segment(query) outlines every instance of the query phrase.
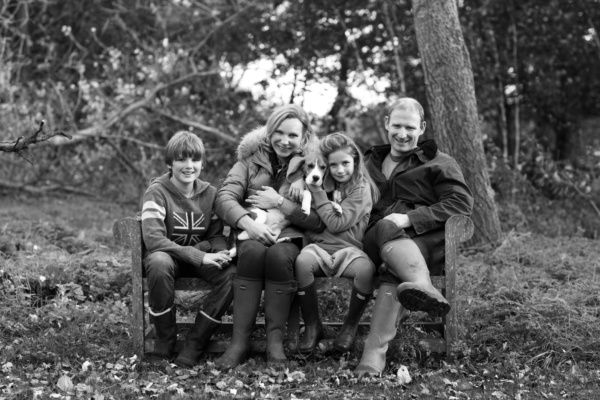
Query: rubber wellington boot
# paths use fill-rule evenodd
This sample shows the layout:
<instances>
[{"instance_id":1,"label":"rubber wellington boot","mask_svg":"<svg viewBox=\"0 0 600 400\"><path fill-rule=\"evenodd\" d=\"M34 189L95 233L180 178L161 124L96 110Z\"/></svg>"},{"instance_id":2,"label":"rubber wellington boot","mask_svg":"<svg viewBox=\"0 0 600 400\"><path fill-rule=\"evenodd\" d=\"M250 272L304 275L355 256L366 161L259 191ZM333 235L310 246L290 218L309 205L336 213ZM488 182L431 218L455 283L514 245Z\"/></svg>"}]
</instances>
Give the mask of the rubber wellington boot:
<instances>
[{"instance_id":1,"label":"rubber wellington boot","mask_svg":"<svg viewBox=\"0 0 600 400\"><path fill-rule=\"evenodd\" d=\"M433 317L441 317L447 314L450 310L450 304L434 286L430 283L424 283L404 282L397 286L397 293L398 301L406 308L411 311L422 311L426 312Z\"/></svg>"},{"instance_id":2,"label":"rubber wellington boot","mask_svg":"<svg viewBox=\"0 0 600 400\"><path fill-rule=\"evenodd\" d=\"M305 329L302 341L298 345L298 351L301 353L310 353L314 350L322 336L322 328L319 315L318 298L315 284L314 282L304 288L298 289L297 295L300 303L300 307L305 325Z\"/></svg>"},{"instance_id":3,"label":"rubber wellington boot","mask_svg":"<svg viewBox=\"0 0 600 400\"><path fill-rule=\"evenodd\" d=\"M380 286L373 310L373 315L370 326L370 331L366 339L361 360L359 364L355 369L354 374L360 377L366 374L371 375L379 375L383 372L386 362L386 354L389 342L396 336L397 331L397 327L396 323L398 314L401 307L395 296L396 286L391 284L383 283Z\"/></svg>"},{"instance_id":4,"label":"rubber wellington boot","mask_svg":"<svg viewBox=\"0 0 600 400\"><path fill-rule=\"evenodd\" d=\"M232 369L239 365L245 358L250 345L250 338L257 314L263 288L263 280L254 280L235 276L233 279L234 291L233 324L232 342L226 352L214 362L216 367L222 369Z\"/></svg>"},{"instance_id":5,"label":"rubber wellington boot","mask_svg":"<svg viewBox=\"0 0 600 400\"><path fill-rule=\"evenodd\" d=\"M295 281L281 282L274 282L266 280L265 285L265 303L266 342L267 360L267 367L279 367L285 365L288 361L284 351L283 342L292 299L297 287Z\"/></svg>"},{"instance_id":6,"label":"rubber wellington boot","mask_svg":"<svg viewBox=\"0 0 600 400\"><path fill-rule=\"evenodd\" d=\"M344 322L336 338L333 343L335 349L346 352L351 349L355 338L359 323L365 309L372 297L372 293L366 294L361 292L355 287L353 287L351 297L348 313L345 318Z\"/></svg>"},{"instance_id":7,"label":"rubber wellington boot","mask_svg":"<svg viewBox=\"0 0 600 400\"><path fill-rule=\"evenodd\" d=\"M150 311L150 317L154 326L155 334L156 338L153 352L147 354L150 358L155 360L162 359L171 360L173 356L173 351L175 347L177 339L176 310L176 307L174 304L170 309L157 313Z\"/></svg>"},{"instance_id":8,"label":"rubber wellington boot","mask_svg":"<svg viewBox=\"0 0 600 400\"><path fill-rule=\"evenodd\" d=\"M188 335L184 346L174 361L174 363L181 367L191 368L195 366L200 358L209 342L213 332L218 328L221 323L220 321L215 320L202 312L197 314L194 325Z\"/></svg>"}]
</instances>

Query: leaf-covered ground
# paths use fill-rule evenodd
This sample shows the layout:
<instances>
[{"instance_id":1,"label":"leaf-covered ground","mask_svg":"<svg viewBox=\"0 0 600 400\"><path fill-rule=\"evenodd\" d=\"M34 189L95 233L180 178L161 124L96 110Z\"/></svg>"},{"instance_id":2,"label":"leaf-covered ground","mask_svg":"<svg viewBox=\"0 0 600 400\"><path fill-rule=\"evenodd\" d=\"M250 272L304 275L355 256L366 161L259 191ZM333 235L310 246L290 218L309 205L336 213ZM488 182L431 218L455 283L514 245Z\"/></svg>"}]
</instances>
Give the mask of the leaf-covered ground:
<instances>
[{"instance_id":1,"label":"leaf-covered ground","mask_svg":"<svg viewBox=\"0 0 600 400\"><path fill-rule=\"evenodd\" d=\"M79 197L33 199L7 196L0 199L0 399L65 398L104 399L173 398L369 399L392 398L423 399L595 399L600 388L600 282L600 248L597 241L580 237L549 237L528 232L512 233L496 248L464 250L459 282L460 340L450 360L405 343L416 332L401 331L388 352L388 367L383 377L358 381L352 374L360 355L360 343L350 354L319 354L307 359L292 354L289 369L282 371L267 369L263 355L257 354L235 370L225 374L213 368L214 354L193 370L181 369L167 363L152 365L133 356L129 331L129 264L127 251L113 242L111 228L115 219L132 213L133 208L95 202ZM400 365L407 366L411 379L408 383L396 375ZM324 299L329 309L342 309L346 304ZM183 313L192 314L194 307L183 307Z\"/></svg>"}]
</instances>

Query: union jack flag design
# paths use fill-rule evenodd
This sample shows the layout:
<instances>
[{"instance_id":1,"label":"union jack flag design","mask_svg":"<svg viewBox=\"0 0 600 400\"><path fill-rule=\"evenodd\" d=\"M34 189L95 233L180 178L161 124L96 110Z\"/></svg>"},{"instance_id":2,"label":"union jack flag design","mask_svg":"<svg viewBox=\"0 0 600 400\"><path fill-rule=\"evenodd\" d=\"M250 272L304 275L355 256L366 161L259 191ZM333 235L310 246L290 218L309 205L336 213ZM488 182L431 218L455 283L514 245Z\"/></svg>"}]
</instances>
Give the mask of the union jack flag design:
<instances>
[{"instance_id":1,"label":"union jack flag design","mask_svg":"<svg viewBox=\"0 0 600 400\"><path fill-rule=\"evenodd\" d=\"M173 232L171 240L176 243L182 246L192 246L200 242L203 235L206 230L206 228L202 225L205 219L204 213L184 212L173 212L173 217L174 221Z\"/></svg>"}]
</instances>

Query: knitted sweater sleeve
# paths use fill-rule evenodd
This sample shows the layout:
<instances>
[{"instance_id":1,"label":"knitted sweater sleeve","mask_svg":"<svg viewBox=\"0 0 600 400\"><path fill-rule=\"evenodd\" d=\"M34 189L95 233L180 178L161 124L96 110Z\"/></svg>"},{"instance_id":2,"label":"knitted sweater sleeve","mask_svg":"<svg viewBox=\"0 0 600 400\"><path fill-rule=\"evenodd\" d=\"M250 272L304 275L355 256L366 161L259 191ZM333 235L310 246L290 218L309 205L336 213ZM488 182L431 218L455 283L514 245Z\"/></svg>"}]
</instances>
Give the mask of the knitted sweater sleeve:
<instances>
[{"instance_id":1,"label":"knitted sweater sleeve","mask_svg":"<svg viewBox=\"0 0 600 400\"><path fill-rule=\"evenodd\" d=\"M168 201L160 191L150 188L145 194L143 198L142 219L142 234L144 242L148 251L153 252L161 251L167 253L176 259L195 266L201 266L206 253L198 249L191 246L182 246L174 242L167 237L167 228L165 223L167 212L172 212L169 206Z\"/></svg>"},{"instance_id":2,"label":"knitted sweater sleeve","mask_svg":"<svg viewBox=\"0 0 600 400\"><path fill-rule=\"evenodd\" d=\"M330 232L337 233L346 231L358 223L362 219L364 215L370 212L372 207L372 200L369 187L364 185L358 185L350 190L346 198L343 199L341 203L342 211L341 215L335 212L334 208L328 199L325 191L314 192L313 196L318 213Z\"/></svg>"}]
</instances>

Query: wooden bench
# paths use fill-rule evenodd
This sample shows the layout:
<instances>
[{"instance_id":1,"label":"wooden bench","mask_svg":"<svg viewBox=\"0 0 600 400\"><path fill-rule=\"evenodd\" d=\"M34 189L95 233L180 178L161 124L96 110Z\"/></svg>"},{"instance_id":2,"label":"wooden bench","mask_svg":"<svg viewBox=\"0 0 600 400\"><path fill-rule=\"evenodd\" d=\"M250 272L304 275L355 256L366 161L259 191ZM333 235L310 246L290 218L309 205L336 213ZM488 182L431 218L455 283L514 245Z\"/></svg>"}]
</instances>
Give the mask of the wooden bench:
<instances>
[{"instance_id":1,"label":"wooden bench","mask_svg":"<svg viewBox=\"0 0 600 400\"><path fill-rule=\"evenodd\" d=\"M415 322L428 330L437 330L442 338L434 339L422 339L418 341L420 345L424 346L433 352L439 352L449 354L453 344L457 339L457 310L455 305L456 287L456 274L458 266L458 248L459 244L471 238L474 230L473 224L470 218L462 216L454 216L447 221L445 229L445 275L432 277L433 285L441 290L452 306L451 310L445 317L433 322ZM144 298L147 287L143 275L142 259L144 251L141 228L140 218L137 216L124 218L116 221L113 227L113 233L115 240L119 243L129 247L131 251L132 295L132 312L131 331L134 353L141 357L153 348L153 334L152 327L145 321ZM352 286L351 280L346 278L317 278L317 290L340 290L350 293ZM288 323L288 342L295 343L300 334L300 313L298 303L294 301ZM175 281L175 289L179 291L210 291L210 286L198 278L182 278ZM224 352L229 344L227 340L212 340L207 349L208 352ZM265 350L265 341L252 341L250 351L261 352ZM189 329L194 321L187 322L178 322L178 327L182 330ZM341 326L342 315L339 321L328 322L328 325ZM231 323L224 325L224 329L230 328Z\"/></svg>"}]
</instances>

